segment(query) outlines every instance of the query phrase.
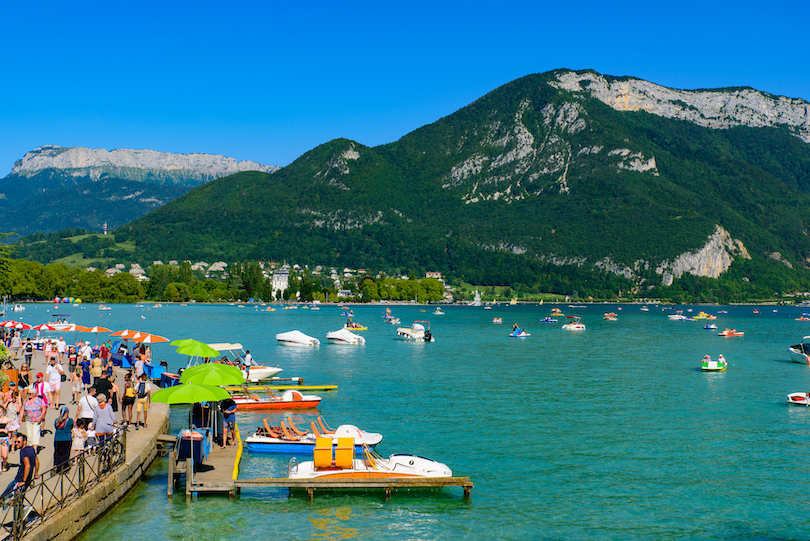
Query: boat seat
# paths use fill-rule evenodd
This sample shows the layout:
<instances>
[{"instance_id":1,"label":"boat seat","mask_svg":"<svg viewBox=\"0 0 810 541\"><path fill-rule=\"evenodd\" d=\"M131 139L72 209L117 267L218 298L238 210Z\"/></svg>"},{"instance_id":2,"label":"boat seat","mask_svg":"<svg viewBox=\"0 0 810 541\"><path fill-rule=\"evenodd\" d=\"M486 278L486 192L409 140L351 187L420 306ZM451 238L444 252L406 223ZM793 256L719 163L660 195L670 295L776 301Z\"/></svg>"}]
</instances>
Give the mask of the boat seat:
<instances>
[{"instance_id":1,"label":"boat seat","mask_svg":"<svg viewBox=\"0 0 810 541\"><path fill-rule=\"evenodd\" d=\"M316 470L321 469L327 469L332 468L333 464L332 445L332 438L317 438L315 447L313 453L314 466Z\"/></svg>"},{"instance_id":2,"label":"boat seat","mask_svg":"<svg viewBox=\"0 0 810 541\"><path fill-rule=\"evenodd\" d=\"M323 435L315 424L314 420L313 422L312 420L311 425L312 433L317 437L315 438L319 438L323 437Z\"/></svg>"},{"instance_id":3,"label":"boat seat","mask_svg":"<svg viewBox=\"0 0 810 541\"><path fill-rule=\"evenodd\" d=\"M328 426L322 416L318 416L317 420L321 429L322 433L327 434L334 434L335 430Z\"/></svg>"},{"instance_id":4,"label":"boat seat","mask_svg":"<svg viewBox=\"0 0 810 541\"><path fill-rule=\"evenodd\" d=\"M354 465L354 438L338 438L337 446L335 449L335 466L339 469L351 469Z\"/></svg>"},{"instance_id":5,"label":"boat seat","mask_svg":"<svg viewBox=\"0 0 810 541\"><path fill-rule=\"evenodd\" d=\"M280 426L284 439L291 441L296 441L300 439L300 437L288 431L283 421L280 425Z\"/></svg>"},{"instance_id":6,"label":"boat seat","mask_svg":"<svg viewBox=\"0 0 810 541\"><path fill-rule=\"evenodd\" d=\"M307 433L306 431L302 431L298 429L296 425L293 422L292 418L288 416L287 420L288 426L291 430L291 431L297 435L302 437L306 435Z\"/></svg>"}]
</instances>

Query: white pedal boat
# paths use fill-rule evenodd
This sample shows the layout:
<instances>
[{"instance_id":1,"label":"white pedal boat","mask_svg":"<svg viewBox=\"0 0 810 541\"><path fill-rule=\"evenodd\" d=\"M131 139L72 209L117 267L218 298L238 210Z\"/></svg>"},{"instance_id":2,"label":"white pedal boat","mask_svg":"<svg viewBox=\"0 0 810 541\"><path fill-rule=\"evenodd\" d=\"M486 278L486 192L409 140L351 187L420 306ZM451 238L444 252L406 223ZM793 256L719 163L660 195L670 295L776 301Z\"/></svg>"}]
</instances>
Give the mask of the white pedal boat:
<instances>
[{"instance_id":1,"label":"white pedal boat","mask_svg":"<svg viewBox=\"0 0 810 541\"><path fill-rule=\"evenodd\" d=\"M586 329L585 325L581 323L581 319L577 316L566 316L569 318L573 319L574 321L565 324L560 327L564 330L573 331L585 331Z\"/></svg>"},{"instance_id":2,"label":"white pedal boat","mask_svg":"<svg viewBox=\"0 0 810 541\"><path fill-rule=\"evenodd\" d=\"M441 478L452 477L452 470L445 464L419 456L404 454L392 454L386 459L381 457L365 446L362 458L355 459L353 439L339 439L338 446L334 448L334 460L332 456L332 447L321 447L321 442L317 442L313 452L314 460L298 463L296 459L291 459L288 475L290 479L342 479L351 478L374 479L411 478ZM327 442L331 444L330 438Z\"/></svg>"},{"instance_id":3,"label":"white pedal boat","mask_svg":"<svg viewBox=\"0 0 810 541\"><path fill-rule=\"evenodd\" d=\"M316 338L309 336L298 330L295 330L277 334L276 338L280 345L299 347L314 347L320 345L320 341Z\"/></svg>"},{"instance_id":4,"label":"white pedal boat","mask_svg":"<svg viewBox=\"0 0 810 541\"><path fill-rule=\"evenodd\" d=\"M366 341L364 337L351 332L347 329L343 328L336 331L333 331L326 334L326 338L333 344L353 345L364 345Z\"/></svg>"},{"instance_id":5,"label":"white pedal boat","mask_svg":"<svg viewBox=\"0 0 810 541\"><path fill-rule=\"evenodd\" d=\"M266 418L263 426L245 439L248 451L266 453L312 453L318 437L332 438L333 445L337 445L339 438L354 438L355 444L355 454L362 454L364 445L373 448L383 440L382 434L365 432L354 425L341 425L330 432L320 416L316 421L311 421L311 430L304 432L300 431L289 418L281 422L279 426L270 426Z\"/></svg>"},{"instance_id":6,"label":"white pedal boat","mask_svg":"<svg viewBox=\"0 0 810 541\"><path fill-rule=\"evenodd\" d=\"M724 371L727 369L728 363L723 357L713 360L709 358L704 358L701 363L701 370L704 372L715 372Z\"/></svg>"}]
</instances>

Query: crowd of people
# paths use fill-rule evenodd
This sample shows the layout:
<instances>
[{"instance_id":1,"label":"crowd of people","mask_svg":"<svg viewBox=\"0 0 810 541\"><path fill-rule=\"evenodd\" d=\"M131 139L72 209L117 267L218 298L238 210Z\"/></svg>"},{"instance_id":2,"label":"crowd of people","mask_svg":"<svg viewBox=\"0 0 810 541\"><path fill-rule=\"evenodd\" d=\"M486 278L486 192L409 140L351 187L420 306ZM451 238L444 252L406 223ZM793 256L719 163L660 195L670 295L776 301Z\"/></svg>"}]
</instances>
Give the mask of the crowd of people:
<instances>
[{"instance_id":1,"label":"crowd of people","mask_svg":"<svg viewBox=\"0 0 810 541\"><path fill-rule=\"evenodd\" d=\"M71 459L86 451L92 452L119 430L133 425L132 414L136 409L135 428L146 427L148 410L151 400L152 387L144 370L144 364L149 362L150 351L145 347L132 351L136 360L134 369L124 375L123 390L117 383L112 358L110 341L93 348L88 341L68 345L63 337L53 340L40 341L45 361L44 372L33 373L32 367L37 349L33 341L23 339L17 332L5 338L13 357L7 361L6 368L15 368L15 362L21 360L17 380L8 382L8 391L2 394L0 409L0 455L2 472L10 470L9 457L11 451L20 451L20 465L17 475L0 496L3 503L15 489L29 486L39 474L41 454L45 448L41 443L42 434L53 433L53 466L59 473L71 469ZM63 382L70 384L70 403L62 403L61 390ZM52 427L46 426L46 416L51 409L58 412ZM76 405L75 414L71 415L70 405Z\"/></svg>"}]
</instances>

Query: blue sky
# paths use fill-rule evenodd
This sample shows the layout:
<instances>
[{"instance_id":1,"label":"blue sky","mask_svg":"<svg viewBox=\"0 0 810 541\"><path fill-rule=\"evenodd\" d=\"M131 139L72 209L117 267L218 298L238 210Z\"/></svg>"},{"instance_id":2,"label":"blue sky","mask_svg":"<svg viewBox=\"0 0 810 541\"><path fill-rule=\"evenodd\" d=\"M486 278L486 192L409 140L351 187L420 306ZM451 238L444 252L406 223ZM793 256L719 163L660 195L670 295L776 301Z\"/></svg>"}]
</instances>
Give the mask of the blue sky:
<instances>
[{"instance_id":1,"label":"blue sky","mask_svg":"<svg viewBox=\"0 0 810 541\"><path fill-rule=\"evenodd\" d=\"M678 89L750 86L767 92L810 100L810 76L806 22L810 13L810 3L789 1L773 6L745 1L659 3L646 1L464 2L162 2L125 0L117 2L5 2L0 9L0 178L9 173L15 160L42 144L99 148L145 148L173 152L204 152L284 166L315 146L341 136L372 146L387 143L453 112L499 86L525 75L558 68L591 69L610 75L630 75Z\"/></svg>"}]
</instances>

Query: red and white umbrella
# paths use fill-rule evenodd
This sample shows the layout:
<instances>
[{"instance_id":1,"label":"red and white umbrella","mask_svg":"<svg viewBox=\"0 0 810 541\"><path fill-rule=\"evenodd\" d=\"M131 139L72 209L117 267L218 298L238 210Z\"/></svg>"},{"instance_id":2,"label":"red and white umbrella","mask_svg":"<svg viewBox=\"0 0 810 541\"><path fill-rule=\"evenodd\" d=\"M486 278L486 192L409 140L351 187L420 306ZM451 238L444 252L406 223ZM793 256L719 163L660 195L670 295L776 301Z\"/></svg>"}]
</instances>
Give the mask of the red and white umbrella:
<instances>
[{"instance_id":1,"label":"red and white umbrella","mask_svg":"<svg viewBox=\"0 0 810 541\"><path fill-rule=\"evenodd\" d=\"M41 324L33 326L32 328L33 330L48 331L55 331L56 329L52 326L46 323Z\"/></svg>"},{"instance_id":2,"label":"red and white umbrella","mask_svg":"<svg viewBox=\"0 0 810 541\"><path fill-rule=\"evenodd\" d=\"M161 336L147 333L139 333L131 337L131 340L135 342L148 344L152 343L167 342L170 340L169 339Z\"/></svg>"}]
</instances>

